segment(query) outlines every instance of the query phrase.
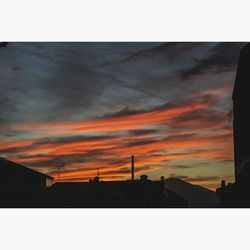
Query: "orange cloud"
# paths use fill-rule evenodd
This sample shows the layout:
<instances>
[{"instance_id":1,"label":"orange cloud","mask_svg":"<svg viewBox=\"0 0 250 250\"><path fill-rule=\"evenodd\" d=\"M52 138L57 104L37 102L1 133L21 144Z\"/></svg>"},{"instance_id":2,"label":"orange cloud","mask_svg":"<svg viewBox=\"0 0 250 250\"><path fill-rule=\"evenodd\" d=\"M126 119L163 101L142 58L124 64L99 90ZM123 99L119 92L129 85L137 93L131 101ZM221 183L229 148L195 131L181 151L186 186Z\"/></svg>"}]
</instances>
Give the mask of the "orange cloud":
<instances>
[{"instance_id":1,"label":"orange cloud","mask_svg":"<svg viewBox=\"0 0 250 250\"><path fill-rule=\"evenodd\" d=\"M232 160L232 129L228 128L224 118L220 121L222 114L210 111L203 115L207 108L216 102L215 98L206 97L189 103L183 103L179 105L168 105L148 111L144 111L125 114L118 114L108 117L83 121L59 123L43 123L20 125L17 129L38 131L43 130L51 136L47 138L0 143L0 151L11 159L46 172L57 178L55 168L59 165L64 165L61 175L61 180L70 181L85 181L94 176L97 168L100 168L103 180L118 179L127 179L130 175L130 164L129 155L136 154L136 174L146 173L166 166L165 162L169 160L193 158L197 157L222 161ZM195 126L188 134L189 126ZM148 129L149 134L142 130ZM131 131L137 131L137 135ZM175 132L171 136L171 131ZM211 119L214 115L215 119Z\"/></svg>"}]
</instances>

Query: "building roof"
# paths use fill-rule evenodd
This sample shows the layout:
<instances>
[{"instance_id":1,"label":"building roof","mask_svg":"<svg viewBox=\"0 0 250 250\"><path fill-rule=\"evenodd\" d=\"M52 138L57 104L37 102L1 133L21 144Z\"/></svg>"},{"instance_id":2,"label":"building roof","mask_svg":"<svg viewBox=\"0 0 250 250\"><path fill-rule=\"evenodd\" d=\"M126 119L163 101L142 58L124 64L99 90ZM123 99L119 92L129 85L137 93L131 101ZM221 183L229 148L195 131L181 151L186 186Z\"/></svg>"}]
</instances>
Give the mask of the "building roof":
<instances>
[{"instance_id":1,"label":"building roof","mask_svg":"<svg viewBox=\"0 0 250 250\"><path fill-rule=\"evenodd\" d=\"M10 171L21 172L32 175L41 176L51 179L55 179L54 178L50 176L34 170L32 169L17 163L11 161L4 158L0 157L0 171Z\"/></svg>"},{"instance_id":2,"label":"building roof","mask_svg":"<svg viewBox=\"0 0 250 250\"><path fill-rule=\"evenodd\" d=\"M135 180L134 182L130 181L112 181L90 182L59 182L50 187L49 191L58 199L58 204L63 201L63 203L67 207L66 202L68 202L69 206L76 206L83 207L92 204L92 207L143 207L147 206L156 207L187 207L187 200L181 196L170 190L164 189L161 181L145 181Z\"/></svg>"}]
</instances>

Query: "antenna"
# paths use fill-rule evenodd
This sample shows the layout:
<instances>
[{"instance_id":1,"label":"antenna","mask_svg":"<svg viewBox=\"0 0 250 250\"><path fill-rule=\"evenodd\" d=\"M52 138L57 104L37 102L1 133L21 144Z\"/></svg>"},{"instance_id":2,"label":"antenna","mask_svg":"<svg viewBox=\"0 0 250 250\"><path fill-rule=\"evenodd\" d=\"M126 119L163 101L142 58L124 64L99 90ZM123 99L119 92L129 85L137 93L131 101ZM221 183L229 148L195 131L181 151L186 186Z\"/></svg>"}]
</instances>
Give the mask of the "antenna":
<instances>
[{"instance_id":1,"label":"antenna","mask_svg":"<svg viewBox=\"0 0 250 250\"><path fill-rule=\"evenodd\" d=\"M95 182L99 182L99 168L97 168L97 175L94 179Z\"/></svg>"},{"instance_id":2,"label":"antenna","mask_svg":"<svg viewBox=\"0 0 250 250\"><path fill-rule=\"evenodd\" d=\"M65 165L62 164L60 165L58 165L57 168L57 181L60 182L61 178L61 168Z\"/></svg>"},{"instance_id":3,"label":"antenna","mask_svg":"<svg viewBox=\"0 0 250 250\"><path fill-rule=\"evenodd\" d=\"M134 155L132 155L131 158L131 171L132 179L132 183L134 180Z\"/></svg>"}]
</instances>

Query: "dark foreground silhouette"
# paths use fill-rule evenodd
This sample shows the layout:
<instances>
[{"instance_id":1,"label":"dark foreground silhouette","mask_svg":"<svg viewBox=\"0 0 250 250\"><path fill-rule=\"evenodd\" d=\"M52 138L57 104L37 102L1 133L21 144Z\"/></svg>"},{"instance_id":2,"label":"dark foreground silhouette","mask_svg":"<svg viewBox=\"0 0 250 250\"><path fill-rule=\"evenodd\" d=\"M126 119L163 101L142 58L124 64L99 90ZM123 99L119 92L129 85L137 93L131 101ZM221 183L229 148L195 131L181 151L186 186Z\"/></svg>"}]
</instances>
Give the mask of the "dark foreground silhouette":
<instances>
[{"instance_id":1,"label":"dark foreground silhouette","mask_svg":"<svg viewBox=\"0 0 250 250\"><path fill-rule=\"evenodd\" d=\"M98 177L94 178L91 182L62 182L54 183L54 179L49 176L30 169L26 167L0 157L0 207L15 208L30 208L34 207L41 208L126 208L142 208L146 207L157 208L164 208L173 207L171 208L187 207L188 204L186 199L165 187L165 181L163 177L160 181L149 181L146 176L142 175L140 180L122 181L99 181Z\"/></svg>"},{"instance_id":2,"label":"dark foreground silhouette","mask_svg":"<svg viewBox=\"0 0 250 250\"><path fill-rule=\"evenodd\" d=\"M219 198L217 197L215 192L201 186L192 184L182 180L178 178L167 178L165 182L165 187L169 190L173 191L178 194L185 198L188 202L188 207L193 208L215 208L219 207Z\"/></svg>"},{"instance_id":3,"label":"dark foreground silhouette","mask_svg":"<svg viewBox=\"0 0 250 250\"><path fill-rule=\"evenodd\" d=\"M247 44L241 51L238 66L235 83L232 99L233 99L233 119L234 141L234 150L235 172L235 183L226 185L223 180L221 187L217 189L217 193L220 198L221 207L250 207L250 143L250 94L250 44Z\"/></svg>"}]
</instances>

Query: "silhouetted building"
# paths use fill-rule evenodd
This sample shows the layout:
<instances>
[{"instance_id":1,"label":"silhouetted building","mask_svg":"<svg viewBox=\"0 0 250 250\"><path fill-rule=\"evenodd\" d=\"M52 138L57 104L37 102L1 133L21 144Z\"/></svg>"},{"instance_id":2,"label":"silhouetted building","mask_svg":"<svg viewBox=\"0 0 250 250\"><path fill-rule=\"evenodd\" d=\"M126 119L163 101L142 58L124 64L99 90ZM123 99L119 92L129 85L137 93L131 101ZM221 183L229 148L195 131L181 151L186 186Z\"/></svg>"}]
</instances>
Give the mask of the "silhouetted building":
<instances>
[{"instance_id":1,"label":"silhouetted building","mask_svg":"<svg viewBox=\"0 0 250 250\"><path fill-rule=\"evenodd\" d=\"M53 184L54 180L52 177L47 175L31 169L24 166L5 159L0 157L0 207L11 208L43 207L47 202L50 198L45 191ZM51 201L54 199L51 197Z\"/></svg>"},{"instance_id":2,"label":"silhouetted building","mask_svg":"<svg viewBox=\"0 0 250 250\"><path fill-rule=\"evenodd\" d=\"M60 182L56 183L48 189L48 196L53 197L47 205L50 207L97 207L106 208L104 207L113 208L146 208L144 207L153 208L182 208L188 206L187 200L173 191L164 188L161 181L154 181L146 180L148 181L134 180L133 182L129 181L113 181L91 182Z\"/></svg>"},{"instance_id":3,"label":"silhouetted building","mask_svg":"<svg viewBox=\"0 0 250 250\"><path fill-rule=\"evenodd\" d=\"M0 187L13 188L13 187L27 189L38 189L51 186L54 182L54 178L50 176L31 169L24 166L8 160L3 158L0 158Z\"/></svg>"},{"instance_id":4,"label":"silhouetted building","mask_svg":"<svg viewBox=\"0 0 250 250\"><path fill-rule=\"evenodd\" d=\"M93 180L93 182L99 182L99 176L95 176Z\"/></svg>"},{"instance_id":5,"label":"silhouetted building","mask_svg":"<svg viewBox=\"0 0 250 250\"><path fill-rule=\"evenodd\" d=\"M225 180L222 180L221 183L221 188L224 188L226 185Z\"/></svg>"},{"instance_id":6,"label":"silhouetted building","mask_svg":"<svg viewBox=\"0 0 250 250\"><path fill-rule=\"evenodd\" d=\"M233 93L232 100L233 98L233 121L234 143L234 152L235 174L235 183L226 185L222 182L221 187L217 189L217 193L220 197L222 207L250 207L250 44L248 44L241 50L240 54L236 77Z\"/></svg>"},{"instance_id":7,"label":"silhouetted building","mask_svg":"<svg viewBox=\"0 0 250 250\"><path fill-rule=\"evenodd\" d=\"M150 181L146 175L141 175L141 180L127 181L99 181L99 170L97 176L89 182L63 182L53 183L53 178L49 176L33 170L8 160L0 158L0 207L73 207L94 207L108 207L112 208L117 207L167 207L187 207L187 201L181 196L172 191L165 188L161 181Z\"/></svg>"},{"instance_id":8,"label":"silhouetted building","mask_svg":"<svg viewBox=\"0 0 250 250\"><path fill-rule=\"evenodd\" d=\"M186 199L188 203L188 207L193 208L212 208L219 207L219 198L217 197L215 192L204 187L203 186L195 185L185 181L178 178L169 178L165 180L165 188L174 192L180 195Z\"/></svg>"},{"instance_id":9,"label":"silhouetted building","mask_svg":"<svg viewBox=\"0 0 250 250\"><path fill-rule=\"evenodd\" d=\"M240 55L236 77L232 99L233 99L233 119L234 141L234 150L235 172L235 178L236 184L241 177L241 172L244 167L245 163L250 157L250 103L250 43L241 50ZM250 171L248 178L250 181Z\"/></svg>"},{"instance_id":10,"label":"silhouetted building","mask_svg":"<svg viewBox=\"0 0 250 250\"><path fill-rule=\"evenodd\" d=\"M89 179L89 182L99 182L100 180L99 167L97 170L97 174L93 179Z\"/></svg>"}]
</instances>

